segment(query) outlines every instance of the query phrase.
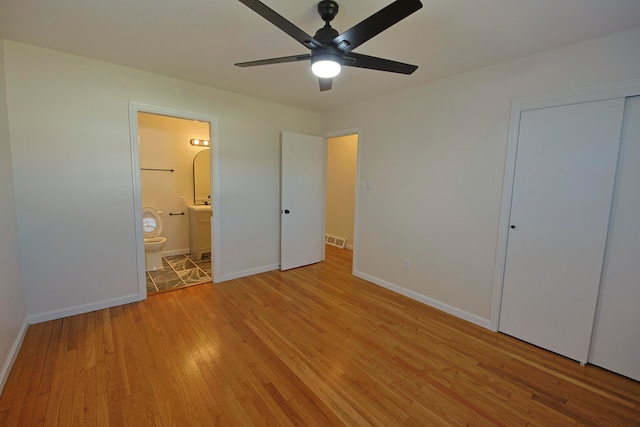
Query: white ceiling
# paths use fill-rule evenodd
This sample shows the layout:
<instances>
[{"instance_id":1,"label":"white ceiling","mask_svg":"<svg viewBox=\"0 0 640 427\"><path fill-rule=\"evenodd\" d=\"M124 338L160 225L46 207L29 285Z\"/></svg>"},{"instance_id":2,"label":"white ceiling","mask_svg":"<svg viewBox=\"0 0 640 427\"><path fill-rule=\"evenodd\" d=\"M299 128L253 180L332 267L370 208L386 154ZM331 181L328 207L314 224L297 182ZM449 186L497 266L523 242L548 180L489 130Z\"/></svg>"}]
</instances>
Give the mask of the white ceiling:
<instances>
[{"instance_id":1,"label":"white ceiling","mask_svg":"<svg viewBox=\"0 0 640 427\"><path fill-rule=\"evenodd\" d=\"M238 62L307 53L307 49L237 0L0 0L0 37L106 61L306 109L321 111L421 84L454 74L576 42L611 34L640 26L640 0L424 0L422 9L354 50L360 53L418 65L419 69L411 76L347 67L334 81L332 91L321 92L307 62L240 68L232 65ZM261 0L268 6L312 36L323 24L316 10L317 0ZM337 0L341 9L331 25L341 33L387 5L392 0Z\"/></svg>"}]
</instances>

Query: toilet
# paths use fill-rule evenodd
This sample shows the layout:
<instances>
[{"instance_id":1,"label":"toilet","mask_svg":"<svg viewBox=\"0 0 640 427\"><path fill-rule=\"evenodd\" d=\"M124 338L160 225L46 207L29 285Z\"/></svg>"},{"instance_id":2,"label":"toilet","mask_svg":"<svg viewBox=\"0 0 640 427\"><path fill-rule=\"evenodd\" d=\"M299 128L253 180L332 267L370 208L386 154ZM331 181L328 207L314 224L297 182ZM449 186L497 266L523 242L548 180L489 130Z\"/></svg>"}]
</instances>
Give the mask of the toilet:
<instances>
[{"instance_id":1,"label":"toilet","mask_svg":"<svg viewBox=\"0 0 640 427\"><path fill-rule=\"evenodd\" d=\"M145 271L155 271L163 268L161 251L165 245L166 241L166 238L161 236L162 228L162 221L157 211L153 208L145 207L142 214L143 220L144 243L145 259Z\"/></svg>"}]
</instances>

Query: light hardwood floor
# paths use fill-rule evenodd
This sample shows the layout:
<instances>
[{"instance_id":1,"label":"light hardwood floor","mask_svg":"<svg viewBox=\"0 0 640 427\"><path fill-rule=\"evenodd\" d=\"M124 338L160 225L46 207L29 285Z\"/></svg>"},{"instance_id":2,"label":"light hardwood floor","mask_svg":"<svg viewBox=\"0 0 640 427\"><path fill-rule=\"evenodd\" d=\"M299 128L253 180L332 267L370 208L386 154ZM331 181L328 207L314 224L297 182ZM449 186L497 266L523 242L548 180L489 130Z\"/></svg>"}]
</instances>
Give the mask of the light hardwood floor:
<instances>
[{"instance_id":1,"label":"light hardwood floor","mask_svg":"<svg viewBox=\"0 0 640 427\"><path fill-rule=\"evenodd\" d=\"M215 285L207 284L155 295L145 301L30 326L0 401L0 425L96 425L100 426L189 425L247 426L252 425L444 426L449 425L506 426L529 425L552 426L640 426L640 383L592 366L581 367L577 363L498 333L494 333L350 276L350 252L328 247L326 262L283 273L276 271Z\"/></svg>"}]
</instances>

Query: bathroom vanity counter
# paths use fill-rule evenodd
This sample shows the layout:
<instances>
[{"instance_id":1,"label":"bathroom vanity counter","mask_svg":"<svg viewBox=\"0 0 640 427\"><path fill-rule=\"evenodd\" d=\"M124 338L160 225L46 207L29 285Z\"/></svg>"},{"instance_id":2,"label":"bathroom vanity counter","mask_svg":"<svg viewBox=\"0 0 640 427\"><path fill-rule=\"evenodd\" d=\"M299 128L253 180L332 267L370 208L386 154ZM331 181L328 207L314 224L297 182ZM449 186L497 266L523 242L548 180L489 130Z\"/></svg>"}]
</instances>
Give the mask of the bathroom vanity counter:
<instances>
[{"instance_id":1,"label":"bathroom vanity counter","mask_svg":"<svg viewBox=\"0 0 640 427\"><path fill-rule=\"evenodd\" d=\"M189 210L198 212L203 211L211 211L212 206L210 205L191 205L190 207L189 205Z\"/></svg>"},{"instance_id":2,"label":"bathroom vanity counter","mask_svg":"<svg viewBox=\"0 0 640 427\"><path fill-rule=\"evenodd\" d=\"M189 207L189 226L190 248L190 253L197 259L201 259L204 253L211 253L211 220L213 216L211 205L194 205Z\"/></svg>"}]
</instances>

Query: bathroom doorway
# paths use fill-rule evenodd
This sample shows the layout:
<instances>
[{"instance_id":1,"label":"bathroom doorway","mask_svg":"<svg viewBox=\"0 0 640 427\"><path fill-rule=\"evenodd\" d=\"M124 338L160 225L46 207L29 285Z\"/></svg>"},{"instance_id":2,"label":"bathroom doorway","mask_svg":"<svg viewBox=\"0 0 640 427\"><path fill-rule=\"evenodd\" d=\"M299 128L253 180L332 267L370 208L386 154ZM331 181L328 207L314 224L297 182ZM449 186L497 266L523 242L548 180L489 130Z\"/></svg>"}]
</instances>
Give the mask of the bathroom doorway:
<instances>
[{"instance_id":1,"label":"bathroom doorway","mask_svg":"<svg viewBox=\"0 0 640 427\"><path fill-rule=\"evenodd\" d=\"M215 274L215 224L213 212L215 208L216 170L215 154L217 150L216 131L216 118L156 107L133 104L130 109L132 140L137 142L132 147L136 177L134 186L139 290L142 299L155 293L187 287L193 285L212 282ZM144 241L150 234L150 228L141 224L154 214L152 221L158 220L160 235L166 241L158 253L151 250L152 246Z\"/></svg>"}]
</instances>

